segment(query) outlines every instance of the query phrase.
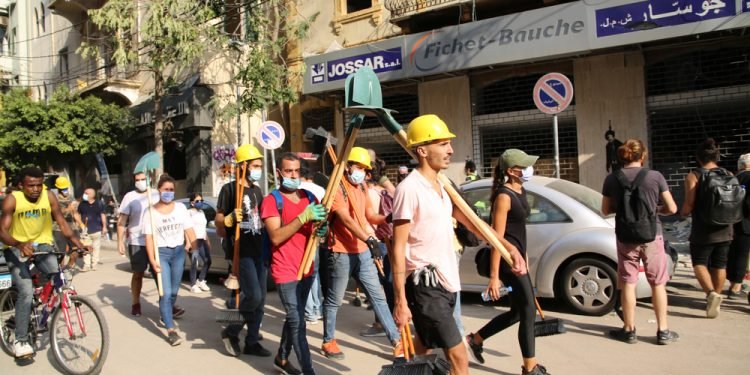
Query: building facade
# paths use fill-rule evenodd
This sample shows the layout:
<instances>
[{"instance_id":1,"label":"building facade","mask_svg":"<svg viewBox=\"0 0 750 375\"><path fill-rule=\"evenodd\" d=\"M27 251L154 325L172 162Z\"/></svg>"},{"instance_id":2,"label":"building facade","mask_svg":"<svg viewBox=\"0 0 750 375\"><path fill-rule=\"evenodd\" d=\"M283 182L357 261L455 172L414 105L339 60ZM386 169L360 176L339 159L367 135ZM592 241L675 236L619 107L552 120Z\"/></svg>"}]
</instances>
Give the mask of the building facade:
<instances>
[{"instance_id":1,"label":"building facade","mask_svg":"<svg viewBox=\"0 0 750 375\"><path fill-rule=\"evenodd\" d=\"M558 115L558 136L561 177L599 190L607 173L605 132L613 130L617 139L640 138L650 146L649 166L664 173L677 200L682 201L682 180L695 165L693 154L699 142L709 136L722 143L722 165L734 171L738 155L750 149L750 118L746 108L750 98L750 40L745 32L750 23L749 2L741 1L707 2L688 0L668 2L652 0L566 1L482 1L436 0L336 1L332 9L310 6L299 12L321 12L313 27L314 38L298 50L305 66L302 101L292 111L292 147L309 150L314 145L302 136L307 128L323 126L341 135L346 118L343 108L343 78L359 65L372 66L382 82L384 107L400 111L396 118L404 125L419 114L434 113L444 119L455 134L453 164L446 173L456 181L462 181L464 159L474 159L483 177L489 177L497 157L507 148L519 148L541 157L536 170L543 175L554 175L554 144L551 116L538 111L533 99L535 83L547 72L564 73L573 83L573 102ZM358 145L373 148L394 168L410 160L378 124L369 122L358 138Z\"/></svg>"}]
</instances>

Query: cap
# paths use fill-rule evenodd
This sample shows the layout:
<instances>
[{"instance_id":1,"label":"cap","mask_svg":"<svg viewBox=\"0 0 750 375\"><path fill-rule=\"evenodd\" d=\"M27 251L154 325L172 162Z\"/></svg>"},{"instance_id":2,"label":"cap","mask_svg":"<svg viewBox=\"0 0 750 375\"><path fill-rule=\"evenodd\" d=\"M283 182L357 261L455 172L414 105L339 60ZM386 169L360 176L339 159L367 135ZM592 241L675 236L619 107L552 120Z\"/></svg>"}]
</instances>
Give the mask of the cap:
<instances>
[{"instance_id":1,"label":"cap","mask_svg":"<svg viewBox=\"0 0 750 375\"><path fill-rule=\"evenodd\" d=\"M401 165L403 166L399 166L398 171L399 174L404 174L408 173L408 167Z\"/></svg>"},{"instance_id":2,"label":"cap","mask_svg":"<svg viewBox=\"0 0 750 375\"><path fill-rule=\"evenodd\" d=\"M536 162L539 157L534 155L527 155L524 151L517 149L508 149L500 156L499 160L499 164L502 169L510 168L516 166L524 168L531 166Z\"/></svg>"}]
</instances>

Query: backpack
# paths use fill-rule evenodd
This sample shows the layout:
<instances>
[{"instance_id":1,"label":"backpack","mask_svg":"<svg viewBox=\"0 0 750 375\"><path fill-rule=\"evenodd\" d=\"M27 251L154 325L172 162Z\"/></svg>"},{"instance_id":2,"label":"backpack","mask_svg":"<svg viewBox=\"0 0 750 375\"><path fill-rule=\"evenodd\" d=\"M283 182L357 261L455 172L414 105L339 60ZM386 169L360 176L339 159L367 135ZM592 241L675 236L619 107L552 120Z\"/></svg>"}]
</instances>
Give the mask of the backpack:
<instances>
[{"instance_id":1,"label":"backpack","mask_svg":"<svg viewBox=\"0 0 750 375\"><path fill-rule=\"evenodd\" d=\"M279 215L280 221L282 216L281 216L283 208L283 199L278 189L273 189L270 193L273 197L276 203L276 205ZM313 193L305 189L298 189L305 193L310 203L318 202ZM282 225L284 224L282 219Z\"/></svg>"},{"instance_id":2,"label":"backpack","mask_svg":"<svg viewBox=\"0 0 750 375\"><path fill-rule=\"evenodd\" d=\"M697 188L696 199L696 206L701 214L699 216L705 224L722 226L727 225L731 225L742 220L743 216L743 206L746 193L736 177L730 174L724 168L716 168L708 170L700 168L696 171L700 174Z\"/></svg>"},{"instance_id":3,"label":"backpack","mask_svg":"<svg viewBox=\"0 0 750 375\"><path fill-rule=\"evenodd\" d=\"M262 250L262 258L266 264L269 259L270 261L273 246L265 226L263 227L262 234L261 244ZM278 189L273 189L270 193L273 197L276 204L277 209L279 213L279 218L283 226L282 212L283 208L283 199ZM317 201L315 196L310 191L303 189L298 189L305 193L310 203Z\"/></svg>"},{"instance_id":4,"label":"backpack","mask_svg":"<svg viewBox=\"0 0 750 375\"><path fill-rule=\"evenodd\" d=\"M629 182L621 169L613 172L622 189L622 194L618 202L615 220L616 224L615 229L617 240L622 243L633 244L641 244L654 241L656 234L656 227L657 218L655 210L650 205L647 199L646 193L642 185L643 181L648 173L649 169L643 167L632 182Z\"/></svg>"}]
</instances>

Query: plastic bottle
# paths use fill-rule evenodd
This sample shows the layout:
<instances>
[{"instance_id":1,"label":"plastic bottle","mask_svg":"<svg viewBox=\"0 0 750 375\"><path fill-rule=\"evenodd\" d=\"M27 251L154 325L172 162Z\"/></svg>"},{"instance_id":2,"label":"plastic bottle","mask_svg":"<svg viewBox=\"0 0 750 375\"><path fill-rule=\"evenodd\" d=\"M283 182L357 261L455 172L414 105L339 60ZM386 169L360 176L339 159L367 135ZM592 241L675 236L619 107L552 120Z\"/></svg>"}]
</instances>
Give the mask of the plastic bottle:
<instances>
[{"instance_id":1,"label":"plastic bottle","mask_svg":"<svg viewBox=\"0 0 750 375\"><path fill-rule=\"evenodd\" d=\"M513 291L512 286L506 286L508 287L503 287L499 288L499 299ZM481 293L481 297L484 302L487 302L492 300L491 296L490 296L486 291Z\"/></svg>"}]
</instances>

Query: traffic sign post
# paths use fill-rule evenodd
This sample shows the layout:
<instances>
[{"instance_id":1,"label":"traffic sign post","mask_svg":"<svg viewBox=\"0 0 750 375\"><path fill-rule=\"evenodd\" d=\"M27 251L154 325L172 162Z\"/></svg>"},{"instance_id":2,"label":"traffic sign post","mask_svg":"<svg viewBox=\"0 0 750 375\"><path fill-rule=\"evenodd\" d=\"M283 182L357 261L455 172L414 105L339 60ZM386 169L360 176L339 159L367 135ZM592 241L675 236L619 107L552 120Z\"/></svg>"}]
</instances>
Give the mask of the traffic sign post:
<instances>
[{"instance_id":1,"label":"traffic sign post","mask_svg":"<svg viewBox=\"0 0 750 375\"><path fill-rule=\"evenodd\" d=\"M554 159L555 167L555 177L560 179L559 148L558 125L557 114L565 110L572 101L573 97L573 87L571 82L565 75L558 73L548 73L540 78L535 85L533 92L533 97L535 104L540 111L547 114L553 114Z\"/></svg>"},{"instance_id":2,"label":"traffic sign post","mask_svg":"<svg viewBox=\"0 0 750 375\"><path fill-rule=\"evenodd\" d=\"M270 150L271 154L271 159L273 171L270 173L274 173L276 169L275 154L274 150L281 147L285 139L285 132L282 126L278 123L274 121L264 121L258 130L256 136L258 143L266 150ZM278 181L276 181L276 186L278 189Z\"/></svg>"}]
</instances>

